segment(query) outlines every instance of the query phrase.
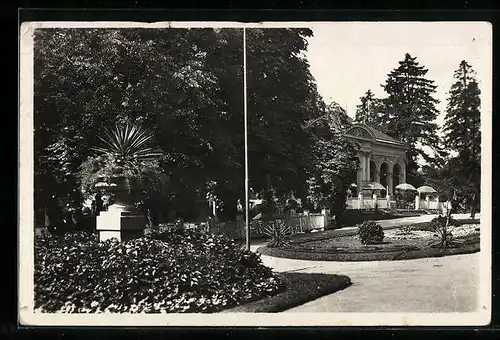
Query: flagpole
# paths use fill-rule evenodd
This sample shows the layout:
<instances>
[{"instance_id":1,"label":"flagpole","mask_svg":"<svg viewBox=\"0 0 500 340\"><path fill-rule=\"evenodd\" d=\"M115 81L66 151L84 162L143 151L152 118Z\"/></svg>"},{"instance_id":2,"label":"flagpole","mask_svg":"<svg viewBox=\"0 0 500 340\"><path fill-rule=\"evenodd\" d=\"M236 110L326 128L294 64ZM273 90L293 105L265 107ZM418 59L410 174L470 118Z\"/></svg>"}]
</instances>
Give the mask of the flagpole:
<instances>
[{"instance_id":1,"label":"flagpole","mask_svg":"<svg viewBox=\"0 0 500 340\"><path fill-rule=\"evenodd\" d=\"M249 204L248 171L248 137L247 114L247 81L246 48L246 30L247 29L243 28L243 57L244 91L244 96L243 100L244 104L244 128L245 150L245 223L246 227L245 231L246 241L246 248L248 252L250 249L250 235L249 228L250 230L249 221Z\"/></svg>"}]
</instances>

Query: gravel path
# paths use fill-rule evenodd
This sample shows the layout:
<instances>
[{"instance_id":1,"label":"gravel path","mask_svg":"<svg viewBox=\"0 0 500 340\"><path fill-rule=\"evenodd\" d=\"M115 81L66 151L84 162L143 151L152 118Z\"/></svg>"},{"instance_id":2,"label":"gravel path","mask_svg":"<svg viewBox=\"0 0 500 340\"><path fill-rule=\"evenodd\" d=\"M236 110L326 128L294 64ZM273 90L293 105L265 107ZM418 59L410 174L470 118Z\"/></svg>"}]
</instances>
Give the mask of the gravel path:
<instances>
[{"instance_id":1,"label":"gravel path","mask_svg":"<svg viewBox=\"0 0 500 340\"><path fill-rule=\"evenodd\" d=\"M264 264L279 272L292 271L315 273L344 274L351 278L353 285L344 290L326 296L289 310L286 312L412 312L416 313L455 312L471 312L477 310L478 277L480 252L472 254L398 261L343 262L295 260L261 255ZM424 215L416 217L401 218L376 222L386 229L406 224L430 221L436 215ZM356 227L338 229L339 235L356 232ZM458 215L452 216L457 219L469 218L468 214ZM252 245L252 250L256 250L263 242Z\"/></svg>"}]
</instances>

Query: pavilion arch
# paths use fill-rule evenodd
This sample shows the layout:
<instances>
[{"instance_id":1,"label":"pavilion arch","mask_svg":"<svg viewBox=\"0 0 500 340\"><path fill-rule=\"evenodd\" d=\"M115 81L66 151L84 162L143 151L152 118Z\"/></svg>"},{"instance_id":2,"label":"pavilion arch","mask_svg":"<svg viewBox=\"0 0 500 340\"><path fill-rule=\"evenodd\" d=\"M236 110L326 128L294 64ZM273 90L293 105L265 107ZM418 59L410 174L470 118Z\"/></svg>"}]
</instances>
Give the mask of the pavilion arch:
<instances>
[{"instance_id":1,"label":"pavilion arch","mask_svg":"<svg viewBox=\"0 0 500 340\"><path fill-rule=\"evenodd\" d=\"M389 166L387 162L382 162L380 166L380 182L386 189L389 183Z\"/></svg>"},{"instance_id":2,"label":"pavilion arch","mask_svg":"<svg viewBox=\"0 0 500 340\"><path fill-rule=\"evenodd\" d=\"M377 181L377 172L378 166L374 160L370 160L370 182L373 182Z\"/></svg>"},{"instance_id":3,"label":"pavilion arch","mask_svg":"<svg viewBox=\"0 0 500 340\"><path fill-rule=\"evenodd\" d=\"M393 182L393 192L395 192L397 190L395 189L397 185L401 184L400 182L400 178L402 171L402 170L401 166L397 163L393 165Z\"/></svg>"}]
</instances>

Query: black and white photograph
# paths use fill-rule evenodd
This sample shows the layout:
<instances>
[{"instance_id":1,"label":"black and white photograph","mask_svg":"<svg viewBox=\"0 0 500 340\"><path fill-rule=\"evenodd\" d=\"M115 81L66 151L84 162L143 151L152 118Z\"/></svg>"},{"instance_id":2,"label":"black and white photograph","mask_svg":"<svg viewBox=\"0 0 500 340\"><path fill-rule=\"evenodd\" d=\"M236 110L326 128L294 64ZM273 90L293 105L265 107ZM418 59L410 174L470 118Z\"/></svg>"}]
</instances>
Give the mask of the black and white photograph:
<instances>
[{"instance_id":1,"label":"black and white photograph","mask_svg":"<svg viewBox=\"0 0 500 340\"><path fill-rule=\"evenodd\" d=\"M23 22L20 31L19 321L22 325L197 326L364 326L487 325L491 318L491 245L492 27L486 22L286 22L274 23L202 22L81 22Z\"/></svg>"}]
</instances>

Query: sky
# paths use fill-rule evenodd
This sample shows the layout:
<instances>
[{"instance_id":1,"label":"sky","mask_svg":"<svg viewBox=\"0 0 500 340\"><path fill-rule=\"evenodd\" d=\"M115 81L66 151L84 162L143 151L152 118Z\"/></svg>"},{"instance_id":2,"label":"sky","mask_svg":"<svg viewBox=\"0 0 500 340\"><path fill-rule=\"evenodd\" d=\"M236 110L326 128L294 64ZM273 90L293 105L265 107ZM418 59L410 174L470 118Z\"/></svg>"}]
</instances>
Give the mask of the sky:
<instances>
[{"instance_id":1,"label":"sky","mask_svg":"<svg viewBox=\"0 0 500 340\"><path fill-rule=\"evenodd\" d=\"M311 26L314 36L310 38L306 57L309 62L311 72L316 80L319 92L327 104L333 100L346 109L349 116L354 117L361 96L369 89L378 97L386 96L381 84L385 83L388 73L399 66L398 62L403 60L406 52L416 58L419 64L428 68L427 78L435 81L437 88L434 97L440 101L437 107L440 113L436 122L441 126L443 122L449 90L454 81L453 74L462 60L466 60L476 72L482 95L483 103L491 97L491 26L487 23L475 22L337 22Z\"/></svg>"}]
</instances>

